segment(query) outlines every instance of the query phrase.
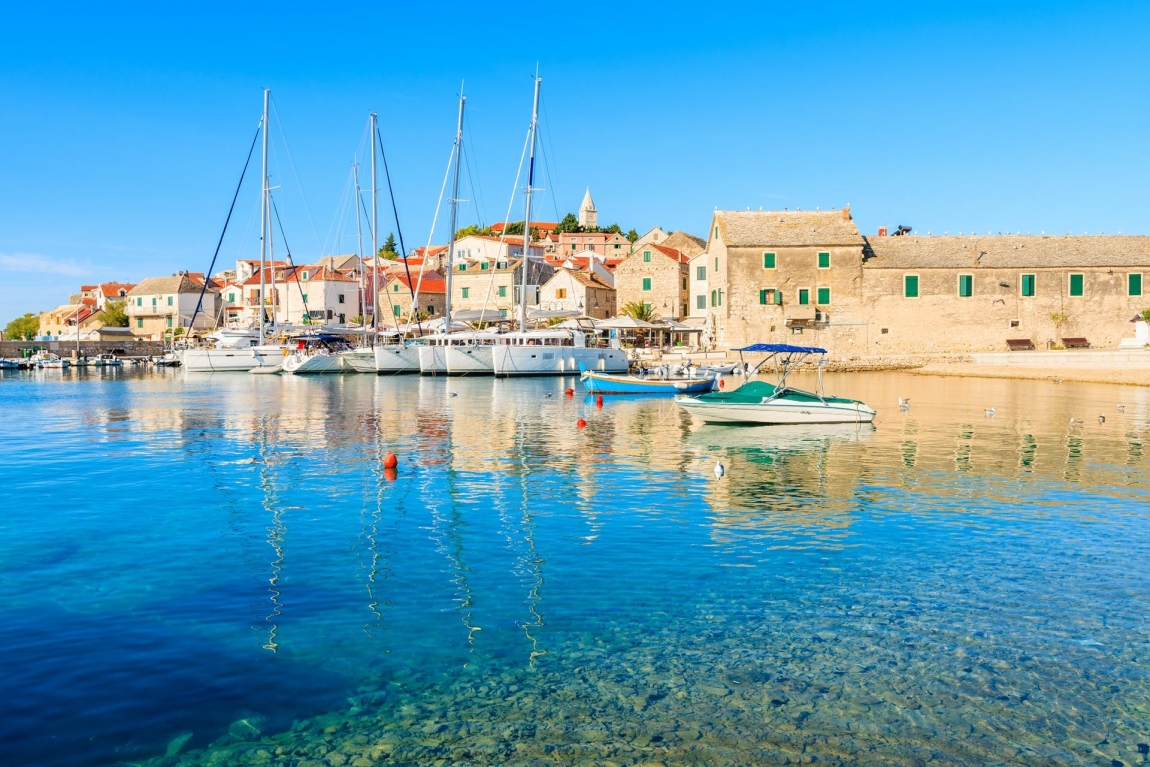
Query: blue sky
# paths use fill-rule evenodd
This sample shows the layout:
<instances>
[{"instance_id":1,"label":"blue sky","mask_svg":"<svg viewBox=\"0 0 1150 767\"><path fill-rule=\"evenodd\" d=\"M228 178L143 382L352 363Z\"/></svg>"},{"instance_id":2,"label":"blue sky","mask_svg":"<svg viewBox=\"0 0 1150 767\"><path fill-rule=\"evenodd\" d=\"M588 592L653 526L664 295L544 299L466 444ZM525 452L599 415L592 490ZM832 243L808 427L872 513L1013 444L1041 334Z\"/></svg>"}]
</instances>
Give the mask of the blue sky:
<instances>
[{"instance_id":1,"label":"blue sky","mask_svg":"<svg viewBox=\"0 0 1150 767\"><path fill-rule=\"evenodd\" d=\"M120 5L112 10L47 2L8 7L0 32L0 320L62 304L80 283L206 270L259 115L262 86L273 90L273 184L293 257L304 262L326 251L353 252L355 219L339 213L352 158L361 150L368 111L378 111L408 248L426 241L452 139L459 82L466 79L470 173L464 182L462 222L502 220L512 189L531 106L531 74L538 61L543 81L544 172L540 219L574 210L590 185L602 220L643 231L655 225L704 234L713 208L839 207L849 202L863 232L906 223L920 231L1149 232L1150 224L1148 129L1150 4L1142 3L721 3L343 4L331 9L277 2L266 14L234 4ZM252 229L257 188L246 185L216 269L258 252ZM381 202L381 232L395 231L385 197Z\"/></svg>"}]
</instances>

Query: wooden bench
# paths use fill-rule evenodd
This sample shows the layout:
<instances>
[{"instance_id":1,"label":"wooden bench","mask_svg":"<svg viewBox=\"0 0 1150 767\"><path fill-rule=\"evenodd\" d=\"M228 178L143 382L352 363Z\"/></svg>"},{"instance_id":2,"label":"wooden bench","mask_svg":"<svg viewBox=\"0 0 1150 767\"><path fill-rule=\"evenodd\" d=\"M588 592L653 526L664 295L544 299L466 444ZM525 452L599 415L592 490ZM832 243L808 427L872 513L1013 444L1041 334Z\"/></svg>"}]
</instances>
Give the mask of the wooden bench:
<instances>
[{"instance_id":1,"label":"wooden bench","mask_svg":"<svg viewBox=\"0 0 1150 767\"><path fill-rule=\"evenodd\" d=\"M1062 342L1065 349L1086 348L1090 348L1090 342L1085 338L1078 337L1080 338L1061 338Z\"/></svg>"},{"instance_id":2,"label":"wooden bench","mask_svg":"<svg viewBox=\"0 0 1150 767\"><path fill-rule=\"evenodd\" d=\"M1007 339L1006 342L1010 351L1027 350L1033 350L1036 348L1032 340L1028 339Z\"/></svg>"}]
</instances>

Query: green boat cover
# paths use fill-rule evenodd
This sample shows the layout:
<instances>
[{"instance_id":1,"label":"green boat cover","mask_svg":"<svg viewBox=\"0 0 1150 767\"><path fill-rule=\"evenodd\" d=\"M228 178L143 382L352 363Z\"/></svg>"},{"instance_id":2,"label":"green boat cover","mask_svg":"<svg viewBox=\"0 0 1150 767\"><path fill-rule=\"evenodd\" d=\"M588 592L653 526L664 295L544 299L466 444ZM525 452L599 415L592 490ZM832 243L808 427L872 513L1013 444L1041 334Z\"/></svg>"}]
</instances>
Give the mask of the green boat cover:
<instances>
[{"instance_id":1,"label":"green boat cover","mask_svg":"<svg viewBox=\"0 0 1150 767\"><path fill-rule=\"evenodd\" d=\"M777 387L769 383L758 381L751 381L736 389L729 391L718 391L704 394L697 397L698 401L738 404L760 404L764 398L774 396ZM787 388L781 396L783 400L818 403L820 399L814 394L808 392ZM846 398L828 396L823 398L824 402L846 403L853 403L856 401Z\"/></svg>"}]
</instances>

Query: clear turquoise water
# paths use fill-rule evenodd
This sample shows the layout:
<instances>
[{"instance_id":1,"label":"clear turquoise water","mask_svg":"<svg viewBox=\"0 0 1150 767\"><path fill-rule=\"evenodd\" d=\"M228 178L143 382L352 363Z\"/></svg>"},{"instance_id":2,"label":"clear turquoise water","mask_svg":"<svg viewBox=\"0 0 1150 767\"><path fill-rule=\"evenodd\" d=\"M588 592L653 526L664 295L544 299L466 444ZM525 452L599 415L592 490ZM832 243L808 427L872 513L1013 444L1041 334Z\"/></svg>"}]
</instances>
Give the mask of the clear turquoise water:
<instances>
[{"instance_id":1,"label":"clear turquoise water","mask_svg":"<svg viewBox=\"0 0 1150 767\"><path fill-rule=\"evenodd\" d=\"M1145 442L1150 435L1150 392L1139 388L878 375L832 378L833 393L864 398L881 412L875 429L738 429L698 426L666 400L608 398L604 407L562 392L573 381L155 374L44 371L3 375L0 386L4 428L0 446L0 736L7 764L112 764L573 764L1144 764L1150 736L1150 504ZM401 458L392 477L379 464L387 449ZM898 396L912 396L910 413L892 407Z\"/></svg>"}]
</instances>

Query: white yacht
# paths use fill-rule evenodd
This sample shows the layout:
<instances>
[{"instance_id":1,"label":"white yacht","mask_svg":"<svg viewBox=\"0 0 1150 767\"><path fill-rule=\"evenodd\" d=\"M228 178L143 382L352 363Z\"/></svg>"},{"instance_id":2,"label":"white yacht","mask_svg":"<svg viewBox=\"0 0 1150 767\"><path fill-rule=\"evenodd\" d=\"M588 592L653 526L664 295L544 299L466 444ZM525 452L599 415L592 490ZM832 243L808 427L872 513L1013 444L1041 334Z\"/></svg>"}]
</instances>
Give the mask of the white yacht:
<instances>
[{"instance_id":1,"label":"white yacht","mask_svg":"<svg viewBox=\"0 0 1150 767\"><path fill-rule=\"evenodd\" d=\"M454 340L445 347L445 361L448 375L490 375L494 374L493 351L501 336L496 331L480 331L478 332L452 334Z\"/></svg>"},{"instance_id":2,"label":"white yacht","mask_svg":"<svg viewBox=\"0 0 1150 767\"><path fill-rule=\"evenodd\" d=\"M117 357L111 354L98 354L91 360L90 365L98 367L118 367L123 365L123 361Z\"/></svg>"},{"instance_id":3,"label":"white yacht","mask_svg":"<svg viewBox=\"0 0 1150 767\"><path fill-rule=\"evenodd\" d=\"M282 369L284 373L303 374L337 374L345 371L344 357L340 354L351 350L350 344L341 335L321 334L294 337L290 341L297 346L294 350L289 349L282 360Z\"/></svg>"},{"instance_id":4,"label":"white yacht","mask_svg":"<svg viewBox=\"0 0 1150 767\"><path fill-rule=\"evenodd\" d=\"M190 372L211 372L248 371L257 367L278 366L283 362L284 348L277 344L260 344L258 331L246 329L224 328L205 337L214 343L211 348L189 348L178 351L182 368Z\"/></svg>"},{"instance_id":5,"label":"white yacht","mask_svg":"<svg viewBox=\"0 0 1150 767\"><path fill-rule=\"evenodd\" d=\"M514 332L500 336L496 345L492 347L493 373L498 376L537 375L577 375L582 370L610 373L627 373L629 365L625 352L620 348L617 340L612 340L608 346L600 346L597 336L582 330L551 328L550 329Z\"/></svg>"}]
</instances>

